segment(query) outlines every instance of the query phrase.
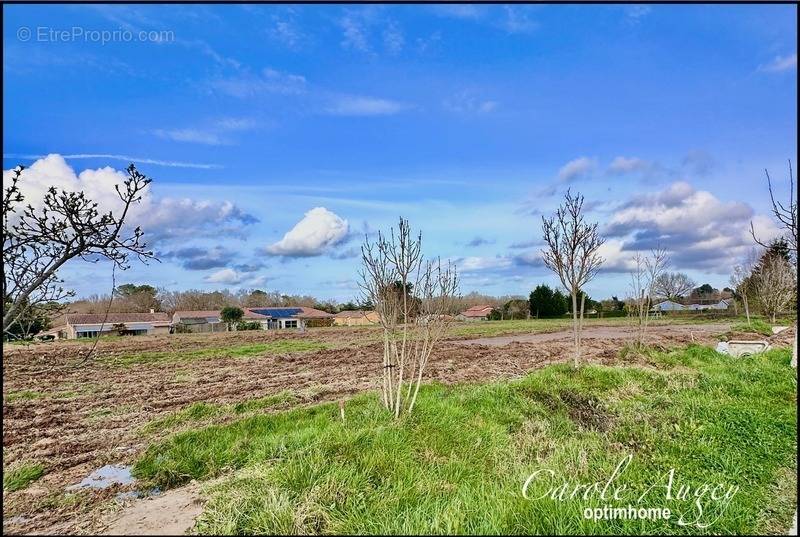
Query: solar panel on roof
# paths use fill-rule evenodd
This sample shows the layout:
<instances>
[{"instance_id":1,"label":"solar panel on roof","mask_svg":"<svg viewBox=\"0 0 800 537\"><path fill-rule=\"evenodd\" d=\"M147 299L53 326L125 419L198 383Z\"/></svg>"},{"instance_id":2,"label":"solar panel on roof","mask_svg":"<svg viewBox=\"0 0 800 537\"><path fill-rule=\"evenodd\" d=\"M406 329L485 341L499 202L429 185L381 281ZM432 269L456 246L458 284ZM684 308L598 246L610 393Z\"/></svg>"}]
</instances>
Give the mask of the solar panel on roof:
<instances>
[{"instance_id":1,"label":"solar panel on roof","mask_svg":"<svg viewBox=\"0 0 800 537\"><path fill-rule=\"evenodd\" d=\"M275 318L289 318L297 314L302 312L302 308L252 308L251 311L261 315L266 315Z\"/></svg>"}]
</instances>

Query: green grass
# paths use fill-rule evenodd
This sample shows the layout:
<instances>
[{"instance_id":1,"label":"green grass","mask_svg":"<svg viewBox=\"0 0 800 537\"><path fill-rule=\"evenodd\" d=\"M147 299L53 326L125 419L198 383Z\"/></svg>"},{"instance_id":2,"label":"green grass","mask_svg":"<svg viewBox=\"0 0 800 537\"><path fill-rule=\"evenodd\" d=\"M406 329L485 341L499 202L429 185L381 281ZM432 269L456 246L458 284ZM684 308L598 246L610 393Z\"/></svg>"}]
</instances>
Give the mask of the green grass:
<instances>
[{"instance_id":1,"label":"green grass","mask_svg":"<svg viewBox=\"0 0 800 537\"><path fill-rule=\"evenodd\" d=\"M12 391L8 392L5 396L5 402L10 403L20 400L31 400L40 398L44 396L44 394L40 392L29 390L21 390L19 391Z\"/></svg>"},{"instance_id":2,"label":"green grass","mask_svg":"<svg viewBox=\"0 0 800 537\"><path fill-rule=\"evenodd\" d=\"M227 417L249 413L289 404L296 402L298 398L291 392L286 390L273 395L232 404L222 404L199 402L193 404L181 410L151 421L142 428L142 434L148 434L167 431L181 427L187 424L200 422L220 417Z\"/></svg>"},{"instance_id":3,"label":"green grass","mask_svg":"<svg viewBox=\"0 0 800 537\"><path fill-rule=\"evenodd\" d=\"M731 330L733 332L749 332L756 333L767 336L772 336L772 326L764 320L758 319L752 319L750 323L742 322L732 325Z\"/></svg>"},{"instance_id":4,"label":"green grass","mask_svg":"<svg viewBox=\"0 0 800 537\"><path fill-rule=\"evenodd\" d=\"M311 340L291 339L289 340L278 340L269 342L226 347L217 347L179 351L164 351L132 353L119 356L109 356L102 359L107 363L118 366L129 366L139 364L146 364L192 360L230 357L239 358L247 358L272 353L308 352L329 349L328 344Z\"/></svg>"},{"instance_id":5,"label":"green grass","mask_svg":"<svg viewBox=\"0 0 800 537\"><path fill-rule=\"evenodd\" d=\"M45 472L44 465L37 463L24 463L13 468L3 470L3 487L4 491L12 492L24 489L31 483L37 480L43 476Z\"/></svg>"},{"instance_id":6,"label":"green grass","mask_svg":"<svg viewBox=\"0 0 800 537\"><path fill-rule=\"evenodd\" d=\"M135 476L162 487L174 487L195 479L226 476L206 490L209 500L195 528L202 533L554 533L558 534L593 533L753 533L788 529L796 500L796 372L789 367L789 351L777 349L746 360L733 360L704 347L692 346L670 353L649 352L652 368L587 366L575 371L567 366L550 366L515 382L447 387L433 384L424 387L414 413L394 423L373 394L360 395L347 403L345 423L341 422L337 405L329 404L258 416L179 433L150 447L134 467ZM536 470L552 470L557 477L548 485L605 482L619 462L630 454L634 458L615 483L629 487L625 501L534 499L547 489L534 483L527 499L521 494L524 481ZM663 484L673 467L677 485L727 484L738 488L726 509L705 497L703 521L717 520L706 529L675 524L681 514L692 520L698 514L693 501L665 500ZM584 507L624 506L653 484L660 485L640 506L671 508L674 519L666 521L621 520L593 522L582 517Z\"/></svg>"}]
</instances>

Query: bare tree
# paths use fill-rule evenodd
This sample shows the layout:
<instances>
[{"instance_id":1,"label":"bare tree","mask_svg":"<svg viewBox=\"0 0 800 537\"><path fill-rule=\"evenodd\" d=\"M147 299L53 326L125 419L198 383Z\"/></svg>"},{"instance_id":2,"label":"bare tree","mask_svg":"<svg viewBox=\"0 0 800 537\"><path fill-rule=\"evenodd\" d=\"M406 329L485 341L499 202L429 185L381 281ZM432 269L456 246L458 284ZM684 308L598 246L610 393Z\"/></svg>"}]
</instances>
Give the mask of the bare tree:
<instances>
[{"instance_id":1,"label":"bare tree","mask_svg":"<svg viewBox=\"0 0 800 537\"><path fill-rule=\"evenodd\" d=\"M765 174L767 179L773 215L778 225L784 230L786 238L788 242L792 260L796 268L797 262L797 248L798 242L797 219L797 194L795 190L791 160L789 160L789 191L788 200L786 204L776 199L768 170L765 169ZM751 224L751 234L755 242L765 248L769 248L770 244L766 243L757 237L752 221Z\"/></svg>"},{"instance_id":2,"label":"bare tree","mask_svg":"<svg viewBox=\"0 0 800 537\"><path fill-rule=\"evenodd\" d=\"M458 298L458 276L454 266L443 267L441 261L424 261L421 249L422 235L412 236L408 221L400 218L397 234L392 228L389 237L379 232L375 243L366 237L362 248L362 265L359 284L365 300L374 304L383 330L383 358L382 395L384 404L397 419L404 411L409 413L413 410L426 365L438 341L443 337L452 318L447 314L453 310Z\"/></svg>"},{"instance_id":3,"label":"bare tree","mask_svg":"<svg viewBox=\"0 0 800 537\"><path fill-rule=\"evenodd\" d=\"M674 272L665 272L660 274L653 284L653 289L655 296L664 298L675 301L689 294L696 285L696 283L689 276L684 273Z\"/></svg>"},{"instance_id":4,"label":"bare tree","mask_svg":"<svg viewBox=\"0 0 800 537\"><path fill-rule=\"evenodd\" d=\"M127 169L128 176L122 185L114 185L122 204L121 212L115 215L111 212L101 213L97 203L88 198L83 192L69 192L50 187L38 209L30 204L20 206L25 200L19 186L20 181L24 181L23 167L19 166L14 170L10 185L5 188L3 199L3 292L4 296L3 319L3 332L30 308L46 303L56 302L73 295L71 291L64 289L58 275L59 269L69 261L78 258L94 262L101 258L109 259L116 268L124 269L128 267L128 257L132 253L142 260L154 257L142 240L143 232L137 226L128 237L121 237L130 206L141 200L141 194L151 180L138 172L132 163Z\"/></svg>"},{"instance_id":5,"label":"bare tree","mask_svg":"<svg viewBox=\"0 0 800 537\"><path fill-rule=\"evenodd\" d=\"M748 326L751 325L749 298L754 289L753 270L756 255L755 251L751 251L747 258L743 263L735 265L732 274L730 278L730 282L736 294L741 300L744 308Z\"/></svg>"},{"instance_id":6,"label":"bare tree","mask_svg":"<svg viewBox=\"0 0 800 537\"><path fill-rule=\"evenodd\" d=\"M584 293L581 300L580 317L578 313L577 297L583 286L595 276L604 259L597 252L605 240L599 236L597 223L586 224L583 213L584 196L577 194L573 196L568 189L564 201L550 218L542 217L543 225L543 237L547 247L542 252L545 265L557 274L562 284L572 297L573 331L575 350L573 361L574 366L578 367L581 348L581 335L583 319Z\"/></svg>"},{"instance_id":7,"label":"bare tree","mask_svg":"<svg viewBox=\"0 0 800 537\"><path fill-rule=\"evenodd\" d=\"M777 313L781 312L790 304L796 295L796 273L791 264L779 255L766 255L762 260L757 272L753 277L759 304L763 314L775 322Z\"/></svg>"},{"instance_id":8,"label":"bare tree","mask_svg":"<svg viewBox=\"0 0 800 537\"><path fill-rule=\"evenodd\" d=\"M784 229L786 238L789 243L790 253L790 257L794 266L794 272L797 273L798 248L797 214L797 194L794 181L791 160L788 161L789 175L789 184L788 201L785 203L776 200L768 170L765 169L765 174L767 179L773 215L779 226ZM797 329L798 325L795 322L795 335L791 365L796 368L797 366L797 345L798 333ZM757 237L751 221L751 235L756 243L766 248L770 246Z\"/></svg>"},{"instance_id":9,"label":"bare tree","mask_svg":"<svg viewBox=\"0 0 800 537\"><path fill-rule=\"evenodd\" d=\"M634 267L630 274L631 278L630 287L632 296L631 301L637 321L637 339L636 344L638 348L643 348L650 317L650 311L656 295L655 288L656 284L662 277L668 262L667 252L660 248L655 248L648 256L637 252L633 259Z\"/></svg>"}]
</instances>

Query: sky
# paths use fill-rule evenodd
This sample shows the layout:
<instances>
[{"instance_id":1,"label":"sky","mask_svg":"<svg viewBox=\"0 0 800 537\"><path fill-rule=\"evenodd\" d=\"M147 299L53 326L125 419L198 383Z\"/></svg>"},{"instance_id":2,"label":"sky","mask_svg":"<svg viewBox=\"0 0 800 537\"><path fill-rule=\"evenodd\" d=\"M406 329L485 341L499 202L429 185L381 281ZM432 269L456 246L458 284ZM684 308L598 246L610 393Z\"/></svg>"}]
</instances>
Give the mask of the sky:
<instances>
[{"instance_id":1,"label":"sky","mask_svg":"<svg viewBox=\"0 0 800 537\"><path fill-rule=\"evenodd\" d=\"M15 165L24 164L23 189L32 202L50 185L88 192L106 208L115 206L113 187L131 161L154 182L132 216L160 260L116 274L117 283L147 283L172 290L261 288L343 301L357 297L361 241L405 218L422 233L424 255L454 261L461 274L461 293L528 294L537 284L559 282L541 262L541 219L555 211L567 189L584 194L587 216L605 236L603 270L586 288L594 299L626 295L632 256L658 246L669 250L672 270L686 272L699 283L725 287L732 267L751 250L750 222L763 239L779 235L770 218L764 170L769 169L777 191L788 197L788 161L797 158L797 10L792 5L3 5L3 179ZM62 278L81 296L110 292L111 264L76 261L62 270Z\"/></svg>"}]
</instances>

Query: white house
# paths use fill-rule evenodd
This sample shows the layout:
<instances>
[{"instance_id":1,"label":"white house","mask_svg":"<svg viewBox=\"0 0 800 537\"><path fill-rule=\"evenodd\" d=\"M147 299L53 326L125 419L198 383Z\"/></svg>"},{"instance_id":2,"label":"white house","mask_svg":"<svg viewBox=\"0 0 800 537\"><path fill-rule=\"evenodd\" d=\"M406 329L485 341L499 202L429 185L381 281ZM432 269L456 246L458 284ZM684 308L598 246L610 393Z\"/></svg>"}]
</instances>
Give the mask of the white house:
<instances>
[{"instance_id":1,"label":"white house","mask_svg":"<svg viewBox=\"0 0 800 537\"><path fill-rule=\"evenodd\" d=\"M652 311L676 311L688 309L684 305L670 300L665 300L657 304L652 307Z\"/></svg>"}]
</instances>

